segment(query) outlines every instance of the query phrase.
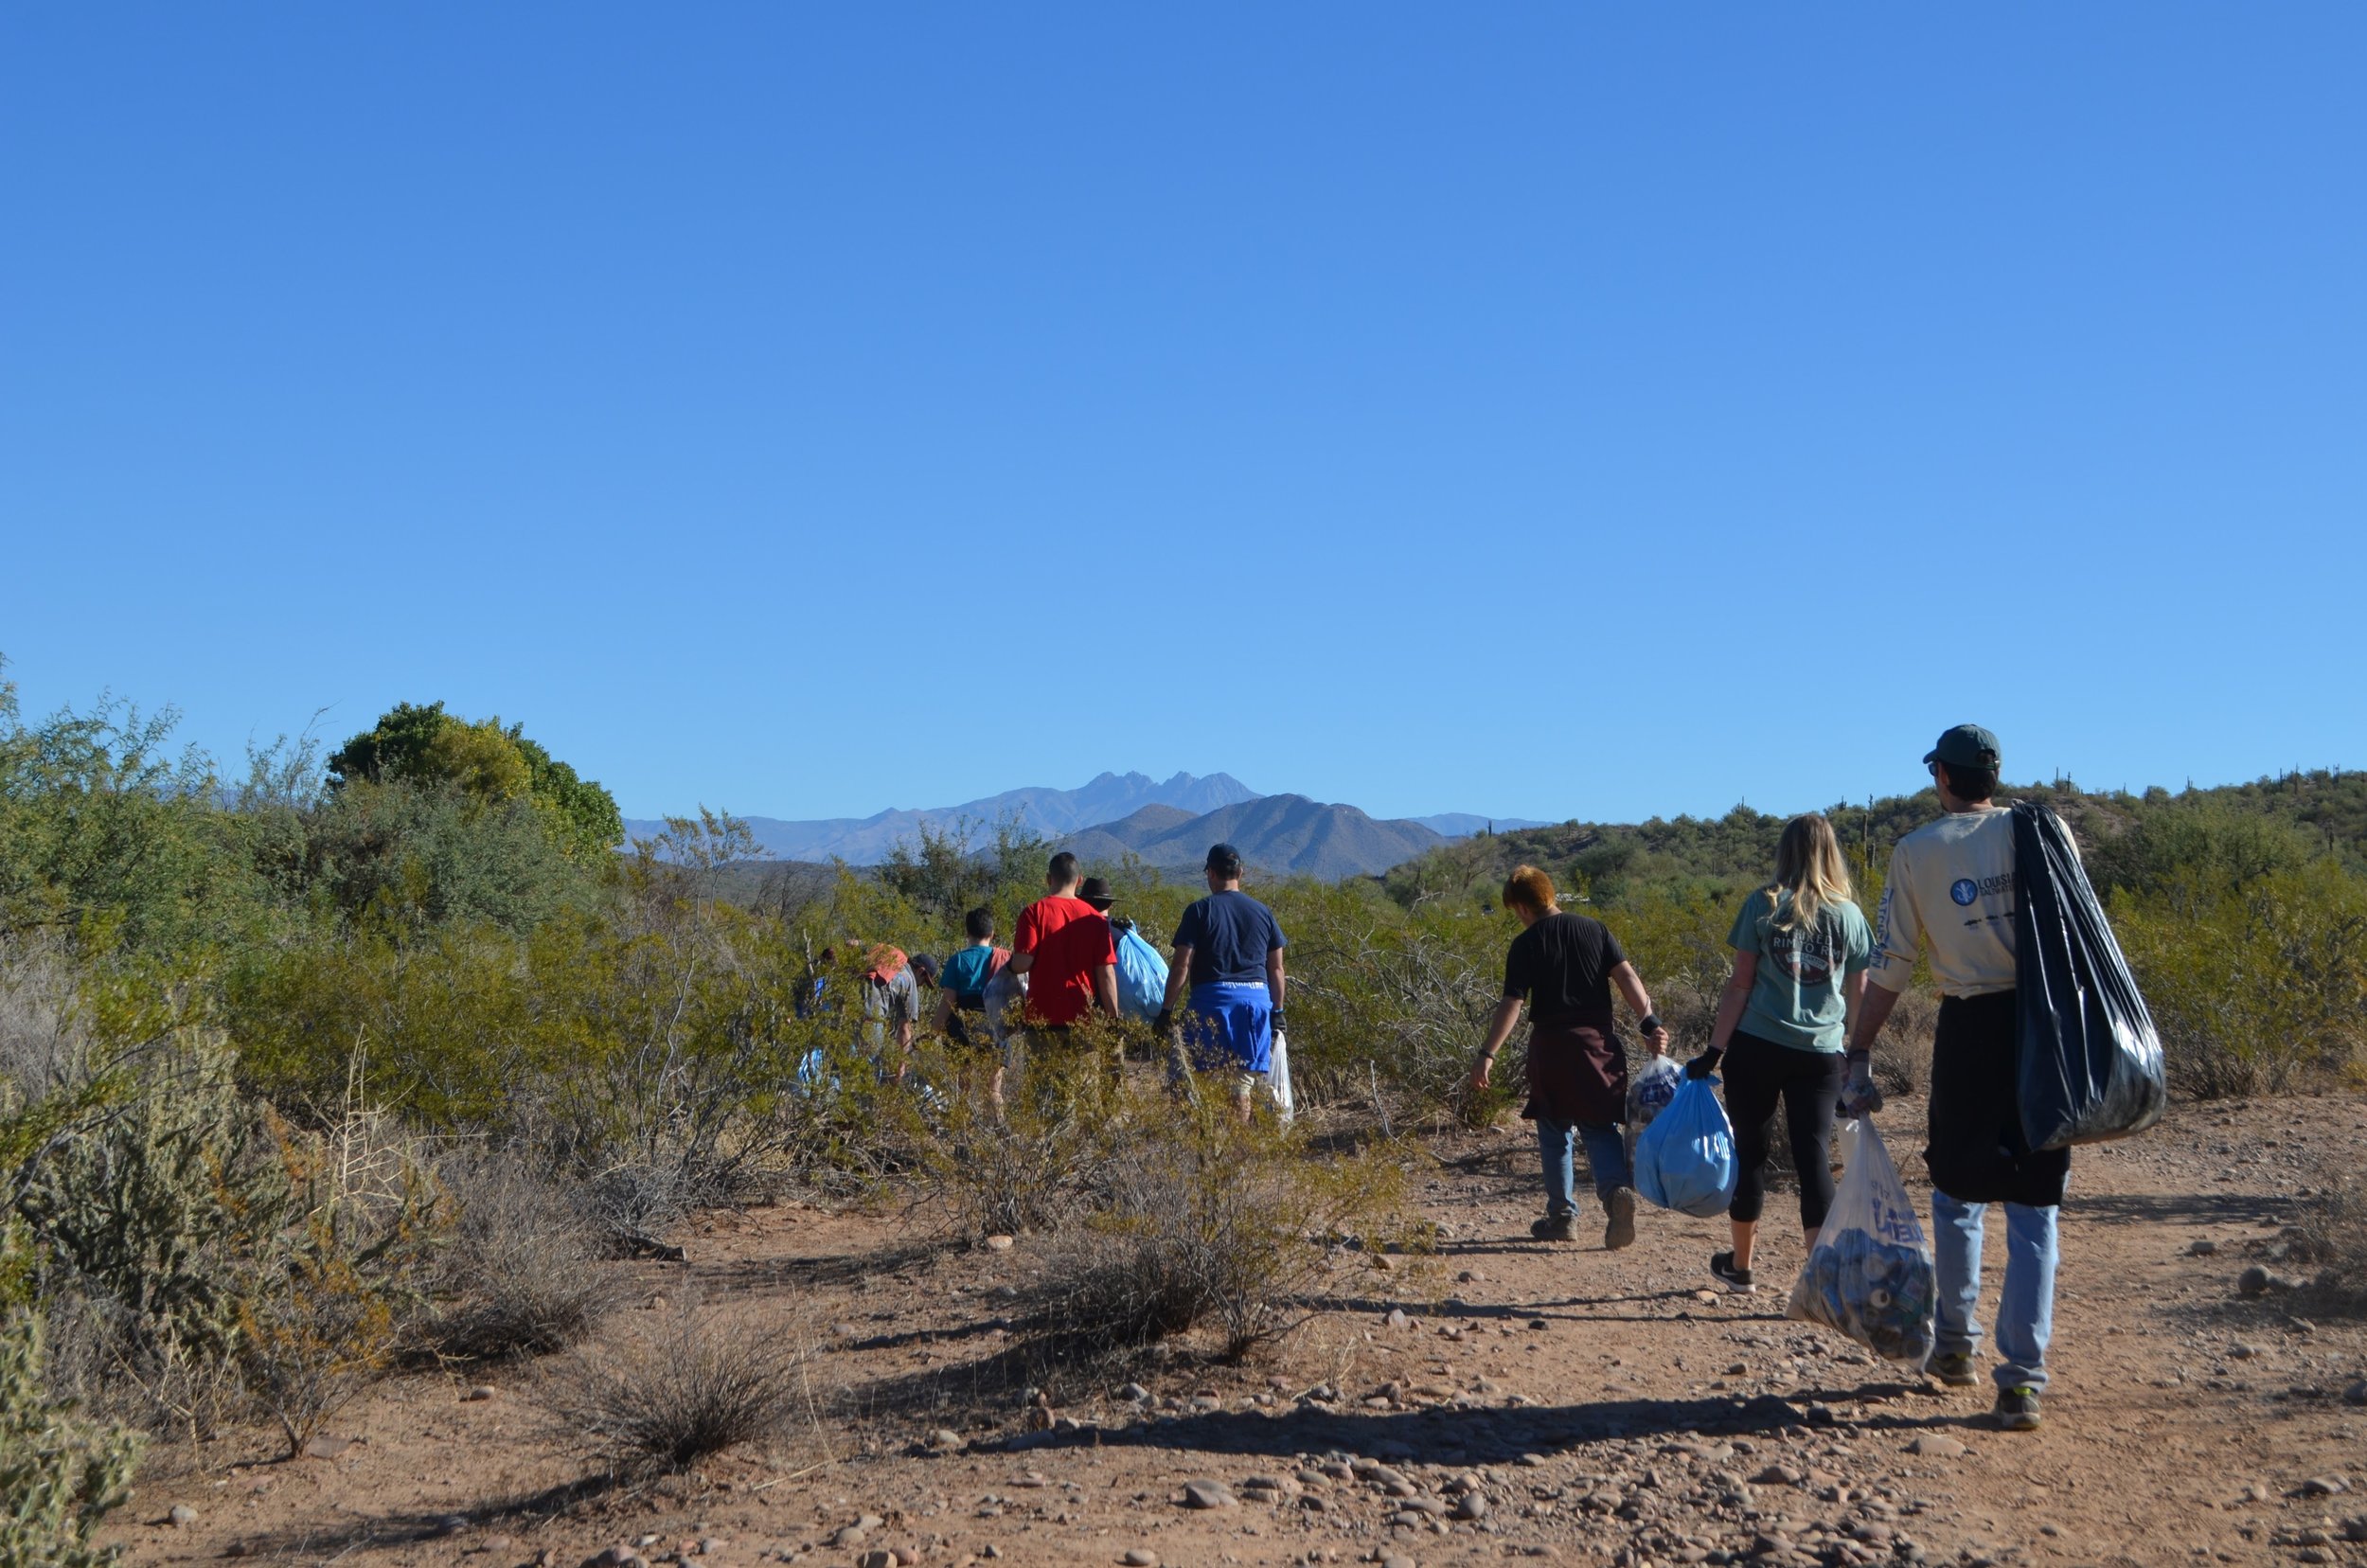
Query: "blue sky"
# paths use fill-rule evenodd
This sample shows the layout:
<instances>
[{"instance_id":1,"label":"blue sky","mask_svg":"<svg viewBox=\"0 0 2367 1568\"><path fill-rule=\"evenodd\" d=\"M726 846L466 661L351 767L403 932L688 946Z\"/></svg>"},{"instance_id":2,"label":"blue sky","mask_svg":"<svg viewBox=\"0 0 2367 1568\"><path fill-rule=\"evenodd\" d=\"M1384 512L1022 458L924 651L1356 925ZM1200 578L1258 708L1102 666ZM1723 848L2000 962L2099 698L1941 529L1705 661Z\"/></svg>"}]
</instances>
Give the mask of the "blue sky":
<instances>
[{"instance_id":1,"label":"blue sky","mask_svg":"<svg viewBox=\"0 0 2367 1568\"><path fill-rule=\"evenodd\" d=\"M703 803L774 816L860 814L1126 770L1211 772L1393 813L1468 810L1549 818L1797 808L1912 788L1937 730L1974 718L2002 734L2010 773L2137 787L2367 760L2358 629L2367 502L2367 9L2354 5L1923 8L826 6L221 6L8 7L0 34L0 649L32 710L115 691L186 710L187 736L227 756L326 709L332 742L403 698L517 720L644 815Z\"/></svg>"}]
</instances>

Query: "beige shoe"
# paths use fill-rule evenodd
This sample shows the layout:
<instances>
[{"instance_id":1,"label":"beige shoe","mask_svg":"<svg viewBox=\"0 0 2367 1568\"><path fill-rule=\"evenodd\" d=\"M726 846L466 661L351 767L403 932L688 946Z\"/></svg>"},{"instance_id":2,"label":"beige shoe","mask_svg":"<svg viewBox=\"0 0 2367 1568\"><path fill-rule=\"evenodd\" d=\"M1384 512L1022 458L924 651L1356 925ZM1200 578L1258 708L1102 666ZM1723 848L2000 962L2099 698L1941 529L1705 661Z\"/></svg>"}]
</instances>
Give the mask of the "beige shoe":
<instances>
[{"instance_id":1,"label":"beige shoe","mask_svg":"<svg viewBox=\"0 0 2367 1568\"><path fill-rule=\"evenodd\" d=\"M1608 1216L1603 1244L1607 1250L1620 1250L1631 1245L1635 1238L1636 1194L1630 1187L1621 1186L1612 1191L1606 1202Z\"/></svg>"}]
</instances>

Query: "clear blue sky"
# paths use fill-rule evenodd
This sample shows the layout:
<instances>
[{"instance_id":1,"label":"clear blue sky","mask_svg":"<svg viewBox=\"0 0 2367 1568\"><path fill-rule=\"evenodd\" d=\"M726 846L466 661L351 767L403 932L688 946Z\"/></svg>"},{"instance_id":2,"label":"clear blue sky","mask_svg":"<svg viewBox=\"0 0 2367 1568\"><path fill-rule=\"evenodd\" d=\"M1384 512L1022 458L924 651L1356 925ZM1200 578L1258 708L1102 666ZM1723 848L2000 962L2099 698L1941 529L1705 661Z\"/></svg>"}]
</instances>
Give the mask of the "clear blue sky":
<instances>
[{"instance_id":1,"label":"clear blue sky","mask_svg":"<svg viewBox=\"0 0 2367 1568\"><path fill-rule=\"evenodd\" d=\"M1913 787L1935 732L1968 718L2001 732L2011 774L2136 786L2367 760L2358 611L2367 573L2367 7L829 6L12 5L0 19L0 646L31 710L116 691L186 710L187 736L229 757L325 707L332 742L402 698L517 720L643 815L704 803L772 816L858 814L1128 769L1212 771L1389 813L1468 810L1550 818L1796 808Z\"/></svg>"}]
</instances>

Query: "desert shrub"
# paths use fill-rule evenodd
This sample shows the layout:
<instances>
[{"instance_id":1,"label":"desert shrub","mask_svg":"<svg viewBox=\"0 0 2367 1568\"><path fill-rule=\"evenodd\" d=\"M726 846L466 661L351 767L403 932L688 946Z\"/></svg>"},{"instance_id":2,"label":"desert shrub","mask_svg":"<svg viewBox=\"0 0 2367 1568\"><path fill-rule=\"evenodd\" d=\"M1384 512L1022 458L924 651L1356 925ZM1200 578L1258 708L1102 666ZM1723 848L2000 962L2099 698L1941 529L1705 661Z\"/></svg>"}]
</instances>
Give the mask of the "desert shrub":
<instances>
[{"instance_id":1,"label":"desert shrub","mask_svg":"<svg viewBox=\"0 0 2367 1568\"><path fill-rule=\"evenodd\" d=\"M1379 1244L1384 1234L1401 1228L1402 1173L1381 1153L1326 1161L1310 1157L1302 1140L1279 1129L1236 1121L1223 1096L1194 1102L1141 1104L1096 1176L1092 1211L1056 1239L1036 1294L1034 1340L1048 1355L1096 1358L1134 1350L1205 1324L1213 1325L1224 1357L1236 1361L1308 1317L1335 1248Z\"/></svg>"},{"instance_id":2,"label":"desert shrub","mask_svg":"<svg viewBox=\"0 0 2367 1568\"><path fill-rule=\"evenodd\" d=\"M1901 992L1881 1032L1877 1037L1871 1049L1871 1067L1877 1082L1886 1095L1911 1095L1926 1092L1930 1082L1932 1041L1940 1005L1936 993L1916 985Z\"/></svg>"},{"instance_id":3,"label":"desert shrub","mask_svg":"<svg viewBox=\"0 0 2367 1568\"><path fill-rule=\"evenodd\" d=\"M125 1501L141 1449L140 1437L122 1428L82 1419L52 1395L45 1375L44 1316L29 1303L0 1309L0 1564L28 1568L98 1568L116 1559L116 1551L92 1545L89 1537L103 1516Z\"/></svg>"},{"instance_id":4,"label":"desert shrub","mask_svg":"<svg viewBox=\"0 0 2367 1568\"><path fill-rule=\"evenodd\" d=\"M276 1234L249 1236L257 1258L257 1284L238 1304L237 1356L248 1394L280 1427L292 1457L319 1431L322 1422L391 1363L399 1345L398 1324L424 1309L423 1281L446 1218L420 1148L389 1115L366 1106L357 1094L339 1124L327 1134L307 1134L275 1120L274 1129L301 1218Z\"/></svg>"},{"instance_id":5,"label":"desert shrub","mask_svg":"<svg viewBox=\"0 0 2367 1568\"><path fill-rule=\"evenodd\" d=\"M1443 909L1406 914L1371 890L1295 886L1274 902L1290 939L1288 997L1294 1087L1308 1102L1370 1101L1384 1119L1419 1117L1443 1110L1483 1121L1502 1107L1502 1096L1474 1097L1466 1086L1472 1052L1500 997L1504 949L1514 930L1507 918Z\"/></svg>"},{"instance_id":6,"label":"desert shrub","mask_svg":"<svg viewBox=\"0 0 2367 1568\"><path fill-rule=\"evenodd\" d=\"M2159 1029L2174 1087L2200 1098L2285 1092L2311 1075L2353 1070L2367 1041L2367 880L2348 875L2334 862L2321 861L2296 870L2279 870L2208 897L2182 892L2114 895L2112 923Z\"/></svg>"},{"instance_id":7,"label":"desert shrub","mask_svg":"<svg viewBox=\"0 0 2367 1568\"><path fill-rule=\"evenodd\" d=\"M436 1252L425 1287L426 1306L400 1326L401 1345L407 1355L476 1360L558 1351L581 1340L616 1302L620 1287L613 1274L599 1266L604 1240L581 1196L543 1176L513 1152L473 1150L438 1159L434 1175L450 1228Z\"/></svg>"},{"instance_id":8,"label":"desert shrub","mask_svg":"<svg viewBox=\"0 0 2367 1568\"><path fill-rule=\"evenodd\" d=\"M2316 1313L2357 1317L2367 1316L2367 1188L2352 1169L2329 1166L2320 1169L2321 1183L2314 1197L2304 1202L2280 1240L2269 1244L2268 1251L2274 1261L2315 1266L2308 1286Z\"/></svg>"},{"instance_id":9,"label":"desert shrub","mask_svg":"<svg viewBox=\"0 0 2367 1568\"><path fill-rule=\"evenodd\" d=\"M959 1063L937 1057L922 1069L953 1091L934 1101L929 1135L917 1141L929 1183L953 1230L970 1238L1053 1230L1069 1221L1085 1202L1092 1178L1107 1156L1116 1098L1112 1079L1101 1065L1117 1031L1103 1022L1067 1059L1050 1060L1041 1053L1020 1052L1005 1085L1006 1104L999 1109L988 1103L973 1070L964 1084Z\"/></svg>"},{"instance_id":10,"label":"desert shrub","mask_svg":"<svg viewBox=\"0 0 2367 1568\"><path fill-rule=\"evenodd\" d=\"M769 1436L780 1429L803 1392L804 1351L777 1329L754 1334L686 1300L648 1329L576 1352L545 1383L544 1400L562 1434L622 1472L684 1470L709 1454Z\"/></svg>"}]
</instances>

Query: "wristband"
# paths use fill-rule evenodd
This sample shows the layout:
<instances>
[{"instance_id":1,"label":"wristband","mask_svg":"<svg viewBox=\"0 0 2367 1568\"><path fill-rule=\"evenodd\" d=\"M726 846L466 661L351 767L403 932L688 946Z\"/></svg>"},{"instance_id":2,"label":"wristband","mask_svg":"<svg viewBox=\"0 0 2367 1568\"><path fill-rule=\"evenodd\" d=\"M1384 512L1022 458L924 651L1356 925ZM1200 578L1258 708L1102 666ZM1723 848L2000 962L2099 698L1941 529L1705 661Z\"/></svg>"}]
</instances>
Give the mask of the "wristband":
<instances>
[{"instance_id":1,"label":"wristband","mask_svg":"<svg viewBox=\"0 0 2367 1568\"><path fill-rule=\"evenodd\" d=\"M1658 1032L1662 1032L1665 1027L1656 1011L1646 1015L1641 1022L1640 1026L1642 1032L1647 1035Z\"/></svg>"}]
</instances>

